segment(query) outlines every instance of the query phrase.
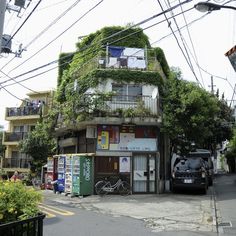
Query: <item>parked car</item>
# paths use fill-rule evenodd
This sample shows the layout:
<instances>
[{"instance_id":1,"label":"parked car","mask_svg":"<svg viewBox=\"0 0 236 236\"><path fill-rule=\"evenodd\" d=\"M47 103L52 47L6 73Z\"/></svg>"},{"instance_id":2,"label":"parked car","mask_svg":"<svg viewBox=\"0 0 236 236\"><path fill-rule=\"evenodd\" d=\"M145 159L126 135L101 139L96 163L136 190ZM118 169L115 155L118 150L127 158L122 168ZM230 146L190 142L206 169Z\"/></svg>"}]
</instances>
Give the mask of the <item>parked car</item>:
<instances>
[{"instance_id":1,"label":"parked car","mask_svg":"<svg viewBox=\"0 0 236 236\"><path fill-rule=\"evenodd\" d=\"M198 157L202 158L205 162L207 171L208 181L209 186L211 186L213 185L214 173L214 167L211 152L209 150L203 149L196 149L188 154L187 157L194 157L198 158Z\"/></svg>"},{"instance_id":2,"label":"parked car","mask_svg":"<svg viewBox=\"0 0 236 236\"><path fill-rule=\"evenodd\" d=\"M205 194L206 193L208 188L208 184L207 171L205 162L202 158L188 157L180 157L175 160L173 171L172 170L171 186L173 193L176 189L180 189L180 188L184 189L189 188L202 190Z\"/></svg>"}]
</instances>

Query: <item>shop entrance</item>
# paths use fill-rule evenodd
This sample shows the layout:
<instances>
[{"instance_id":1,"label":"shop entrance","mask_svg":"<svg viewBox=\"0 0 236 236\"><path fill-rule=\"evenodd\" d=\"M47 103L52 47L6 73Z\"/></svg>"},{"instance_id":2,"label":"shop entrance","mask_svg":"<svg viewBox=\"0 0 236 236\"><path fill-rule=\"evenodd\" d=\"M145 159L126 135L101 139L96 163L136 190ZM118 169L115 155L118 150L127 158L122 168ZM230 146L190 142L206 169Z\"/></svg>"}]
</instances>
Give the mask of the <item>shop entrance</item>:
<instances>
[{"instance_id":1,"label":"shop entrance","mask_svg":"<svg viewBox=\"0 0 236 236\"><path fill-rule=\"evenodd\" d=\"M136 154L133 158L133 193L155 193L156 191L156 166L155 155L153 154Z\"/></svg>"}]
</instances>

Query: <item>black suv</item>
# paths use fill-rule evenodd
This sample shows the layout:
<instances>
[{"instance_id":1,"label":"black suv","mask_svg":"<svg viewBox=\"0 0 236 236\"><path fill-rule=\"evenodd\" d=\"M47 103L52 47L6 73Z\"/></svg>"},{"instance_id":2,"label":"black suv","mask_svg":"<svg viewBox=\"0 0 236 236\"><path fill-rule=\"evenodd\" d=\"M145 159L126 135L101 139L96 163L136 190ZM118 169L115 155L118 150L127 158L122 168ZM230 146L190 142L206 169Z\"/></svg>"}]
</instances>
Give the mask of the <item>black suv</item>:
<instances>
[{"instance_id":1,"label":"black suv","mask_svg":"<svg viewBox=\"0 0 236 236\"><path fill-rule=\"evenodd\" d=\"M201 190L205 193L207 192L208 186L208 182L206 165L203 159L201 158L184 157L180 157L175 160L173 171L172 170L171 187L173 192L178 188L192 188Z\"/></svg>"},{"instance_id":2,"label":"black suv","mask_svg":"<svg viewBox=\"0 0 236 236\"><path fill-rule=\"evenodd\" d=\"M205 149L196 149L188 154L187 157L193 157L198 158L196 157L202 158L205 162L207 171L208 181L209 186L211 186L213 185L214 173L214 167L212 159L212 156L210 151Z\"/></svg>"}]
</instances>

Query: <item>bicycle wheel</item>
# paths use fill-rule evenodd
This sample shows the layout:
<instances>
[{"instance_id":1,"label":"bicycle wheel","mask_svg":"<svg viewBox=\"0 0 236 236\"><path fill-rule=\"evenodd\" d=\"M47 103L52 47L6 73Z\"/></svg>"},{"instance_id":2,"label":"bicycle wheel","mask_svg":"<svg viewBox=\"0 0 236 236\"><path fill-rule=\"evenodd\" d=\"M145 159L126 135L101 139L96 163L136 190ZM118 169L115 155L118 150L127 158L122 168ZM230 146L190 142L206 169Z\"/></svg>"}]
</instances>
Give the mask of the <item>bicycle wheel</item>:
<instances>
[{"instance_id":1,"label":"bicycle wheel","mask_svg":"<svg viewBox=\"0 0 236 236\"><path fill-rule=\"evenodd\" d=\"M121 195L126 196L124 195L129 195L131 192L130 184L128 182L124 181L122 181L118 189L118 190L120 194Z\"/></svg>"},{"instance_id":2,"label":"bicycle wheel","mask_svg":"<svg viewBox=\"0 0 236 236\"><path fill-rule=\"evenodd\" d=\"M107 184L107 182L102 180L100 181L98 181L95 185L95 191L97 195L103 196L103 195L107 194L107 191L104 190L104 186L108 185Z\"/></svg>"}]
</instances>

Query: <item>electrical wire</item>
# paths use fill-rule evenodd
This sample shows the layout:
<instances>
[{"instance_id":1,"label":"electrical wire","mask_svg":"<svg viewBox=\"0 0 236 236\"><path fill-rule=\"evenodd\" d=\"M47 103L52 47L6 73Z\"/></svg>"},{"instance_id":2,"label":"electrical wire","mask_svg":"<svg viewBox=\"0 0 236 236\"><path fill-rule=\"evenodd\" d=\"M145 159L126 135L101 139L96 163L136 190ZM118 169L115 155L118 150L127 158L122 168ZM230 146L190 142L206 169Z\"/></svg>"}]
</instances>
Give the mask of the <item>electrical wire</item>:
<instances>
[{"instance_id":1,"label":"electrical wire","mask_svg":"<svg viewBox=\"0 0 236 236\"><path fill-rule=\"evenodd\" d=\"M14 68L7 73L9 73L20 67L22 65L29 61L31 59L40 52L46 48L52 43L56 40L66 32L78 22L82 19L89 13L103 2L105 0L101 0L91 8L74 22L71 25L58 35L52 40L45 45L45 46L41 48L27 59Z\"/></svg>"},{"instance_id":2,"label":"electrical wire","mask_svg":"<svg viewBox=\"0 0 236 236\"><path fill-rule=\"evenodd\" d=\"M167 12L171 11L171 10L176 8L179 7L180 4L177 4L169 9L165 10L165 11L155 15L136 24L125 29L115 33L107 37L102 39L101 41L97 42L97 44L107 40L132 28L135 27L139 26L139 25L147 22ZM51 62L41 66L32 70L22 74L15 77L13 79L18 78L26 74L30 73L47 66L58 62L60 60L58 59ZM80 49L73 53L66 56L66 57L71 56L71 55L84 50L88 48L88 45L86 48ZM182 3L181 4L185 4L193 0L187 0ZM1 84L2 84L10 81L11 80L6 80L0 83ZM152 26L159 24L157 23ZM112 43L116 42L117 41L113 41ZM189 9L190 10L194 8ZM146 28L151 28L149 27L148 27ZM127 36L126 36L124 37L129 37ZM119 39L117 40L122 40L120 39Z\"/></svg>"},{"instance_id":3,"label":"electrical wire","mask_svg":"<svg viewBox=\"0 0 236 236\"><path fill-rule=\"evenodd\" d=\"M20 30L27 21L29 18L33 13L39 5L40 4L42 0L39 0L35 7L33 9L23 22L13 35L10 37L6 43L7 46L8 44Z\"/></svg>"},{"instance_id":4,"label":"electrical wire","mask_svg":"<svg viewBox=\"0 0 236 236\"><path fill-rule=\"evenodd\" d=\"M0 71L0 72L6 76L10 79L12 80L17 84L18 84L26 89L35 93L39 93L27 87L19 82L12 78L1 70Z\"/></svg>"},{"instance_id":5,"label":"electrical wire","mask_svg":"<svg viewBox=\"0 0 236 236\"><path fill-rule=\"evenodd\" d=\"M188 35L193 51L194 57L193 57L197 65L199 64L198 61L198 60L195 49L191 35L189 29L188 24L186 19L185 14L183 11L183 7L181 6L180 6L182 14L184 20ZM205 86L202 74L200 69L198 66L200 76L204 87L205 87ZM192 52L189 49L190 53ZM180 0L179 0L179 4L180 2ZM187 43L186 44L188 47Z\"/></svg>"},{"instance_id":6,"label":"electrical wire","mask_svg":"<svg viewBox=\"0 0 236 236\"><path fill-rule=\"evenodd\" d=\"M81 0L78 0L76 1L68 8L54 20L43 30L27 44L24 48L25 49L22 49L20 53L24 50L27 50L27 48L41 36L55 24L64 16L78 4ZM14 68L9 72L8 73L12 72L14 70L20 66L21 65L25 63L26 61L24 62L18 66ZM0 69L2 69L7 65L5 65ZM8 64L12 61L14 60L12 59L11 61L6 64Z\"/></svg>"},{"instance_id":7,"label":"electrical wire","mask_svg":"<svg viewBox=\"0 0 236 236\"><path fill-rule=\"evenodd\" d=\"M188 55L188 59L186 56L178 40L177 36L176 36L174 31L168 21L168 19L165 13L164 14L164 15L168 24L169 28L170 28L173 35L174 36L178 46L182 53L193 74L196 80L201 87L203 87L199 80L198 79L194 71L193 67L191 63L191 59L190 61L188 60L189 56ZM164 10L161 3L160 4L160 0L157 0L163 12L164 12ZM179 33L179 28L178 31ZM178 29L178 26L177 27Z\"/></svg>"}]
</instances>

